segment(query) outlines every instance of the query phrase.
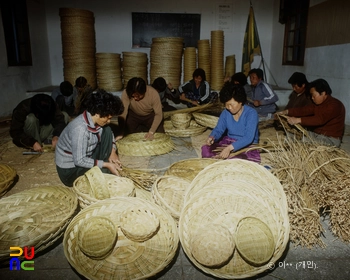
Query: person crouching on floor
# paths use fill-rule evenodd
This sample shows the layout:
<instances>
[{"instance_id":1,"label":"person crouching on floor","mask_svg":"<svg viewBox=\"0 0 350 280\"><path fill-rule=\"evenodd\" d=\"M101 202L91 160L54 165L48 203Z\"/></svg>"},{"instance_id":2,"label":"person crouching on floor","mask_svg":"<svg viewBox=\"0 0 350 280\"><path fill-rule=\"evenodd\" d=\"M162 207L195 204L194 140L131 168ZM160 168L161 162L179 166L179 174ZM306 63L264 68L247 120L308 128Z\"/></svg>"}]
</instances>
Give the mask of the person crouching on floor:
<instances>
[{"instance_id":1,"label":"person crouching on floor","mask_svg":"<svg viewBox=\"0 0 350 280\"><path fill-rule=\"evenodd\" d=\"M80 176L84 175L92 167L97 166L101 168L102 172L119 175L118 170L121 170L121 163L117 154L115 142L115 138L111 129L108 125L112 117L121 114L124 108L120 98L100 89L95 93L89 95L86 101L86 110L67 125L63 131L56 146L55 157L56 166L58 174L62 182L67 186L72 186L75 180Z\"/></svg>"},{"instance_id":2,"label":"person crouching on floor","mask_svg":"<svg viewBox=\"0 0 350 280\"><path fill-rule=\"evenodd\" d=\"M230 156L230 152L236 152L253 144L258 144L259 139L258 128L259 117L256 110L246 105L247 97L243 86L226 82L219 95L220 101L224 104L226 109L221 113L217 124L206 141L206 145L202 146L202 158L220 158L224 159L231 158L238 158L250 160L256 162L260 162L260 154L258 150L254 150L243 152L235 156ZM227 136L222 137L226 130L227 132Z\"/></svg>"}]
</instances>

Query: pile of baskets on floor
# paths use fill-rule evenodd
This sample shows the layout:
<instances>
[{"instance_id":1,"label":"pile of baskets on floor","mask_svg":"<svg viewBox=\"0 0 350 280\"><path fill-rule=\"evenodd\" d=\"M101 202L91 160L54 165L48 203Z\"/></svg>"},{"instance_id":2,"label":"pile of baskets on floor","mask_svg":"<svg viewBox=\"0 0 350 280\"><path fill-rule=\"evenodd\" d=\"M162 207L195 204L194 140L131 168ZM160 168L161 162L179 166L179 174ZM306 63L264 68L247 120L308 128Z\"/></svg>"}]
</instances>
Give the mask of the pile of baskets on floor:
<instances>
[{"instance_id":1,"label":"pile of baskets on floor","mask_svg":"<svg viewBox=\"0 0 350 280\"><path fill-rule=\"evenodd\" d=\"M1 224L6 226L1 228L1 234L6 237L3 244L1 259L8 258L10 245L27 246L34 246L36 252L49 246L64 234L63 244L65 256L78 273L89 279L146 279L157 274L168 266L175 256L180 242L186 254L193 264L203 271L216 277L230 279L250 277L265 271L268 263L277 261L285 250L289 236L289 226L286 197L277 179L263 167L255 163L243 160L188 159L174 163L163 176L150 176L145 173L145 184L142 184L141 171L124 173L125 178L102 173L99 168L92 168L74 182L73 188L59 186L34 188L0 200L2 215ZM15 228L20 224L25 225L21 234Z\"/></svg>"}]
</instances>

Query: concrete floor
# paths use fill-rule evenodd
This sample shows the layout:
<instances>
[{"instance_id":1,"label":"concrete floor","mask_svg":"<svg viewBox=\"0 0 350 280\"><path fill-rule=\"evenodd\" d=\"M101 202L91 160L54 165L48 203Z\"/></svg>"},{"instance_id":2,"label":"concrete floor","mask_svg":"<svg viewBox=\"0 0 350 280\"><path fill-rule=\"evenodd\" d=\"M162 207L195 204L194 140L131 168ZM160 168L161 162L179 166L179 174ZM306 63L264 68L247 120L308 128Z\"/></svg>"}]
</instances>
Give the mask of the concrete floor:
<instances>
[{"instance_id":1,"label":"concrete floor","mask_svg":"<svg viewBox=\"0 0 350 280\"><path fill-rule=\"evenodd\" d=\"M299 247L295 247L290 243L283 256L279 261L274 264L274 268L267 267L266 273L250 279L262 279L267 280L284 279L288 280L297 279L313 280L346 279L350 279L350 245L336 239L330 232L328 219L327 218L321 221L326 232L322 239L327 246L325 249L319 248L308 249ZM65 257L61 238L53 245L46 250L35 256L35 271L10 271L7 263L2 264L0 271L0 279L7 279L44 280L48 279L57 280L64 279L68 280L85 279L76 272L70 265ZM187 257L179 244L179 249L174 259L170 265L152 279L173 280L194 280L217 279L217 278L207 275L195 267ZM191 142L191 138L173 138L176 145L177 149L168 154L151 158L148 164L148 168L155 169L164 170L173 163L183 159L199 157L196 150L184 144ZM342 148L350 152L350 144L349 127L347 127L347 132L344 138ZM305 268L301 266L305 261Z\"/></svg>"}]
</instances>

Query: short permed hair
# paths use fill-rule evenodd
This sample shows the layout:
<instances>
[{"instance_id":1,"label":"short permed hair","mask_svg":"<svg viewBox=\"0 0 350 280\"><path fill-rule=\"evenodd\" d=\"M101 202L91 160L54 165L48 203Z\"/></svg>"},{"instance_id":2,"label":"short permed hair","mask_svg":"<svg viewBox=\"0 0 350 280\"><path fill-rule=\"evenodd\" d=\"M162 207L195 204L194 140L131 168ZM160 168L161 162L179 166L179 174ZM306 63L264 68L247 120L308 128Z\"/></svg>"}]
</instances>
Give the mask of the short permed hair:
<instances>
[{"instance_id":1,"label":"short permed hair","mask_svg":"<svg viewBox=\"0 0 350 280\"><path fill-rule=\"evenodd\" d=\"M118 96L115 96L111 93L109 93L102 89L98 89L96 93L92 93L88 95L85 105L86 105L86 109L92 116L96 114L100 114L100 117L114 116L119 115L123 112L124 108L123 104L121 100Z\"/></svg>"},{"instance_id":2,"label":"short permed hair","mask_svg":"<svg viewBox=\"0 0 350 280\"><path fill-rule=\"evenodd\" d=\"M239 83L239 84L243 86L247 84L247 76L242 72L238 72L233 75L232 74L231 81L233 84L235 81Z\"/></svg>"},{"instance_id":3,"label":"short permed hair","mask_svg":"<svg viewBox=\"0 0 350 280\"><path fill-rule=\"evenodd\" d=\"M138 77L132 77L128 82L126 88L126 92L128 96L131 100L132 96L132 94L137 93L141 94L139 95L144 95L146 92L146 83L142 78Z\"/></svg>"},{"instance_id":4,"label":"short permed hair","mask_svg":"<svg viewBox=\"0 0 350 280\"><path fill-rule=\"evenodd\" d=\"M226 82L221 90L219 94L220 99L220 103L221 102L224 104L233 98L233 99L239 103L245 104L247 101L247 96L245 92L244 87L241 85L235 85L229 82Z\"/></svg>"}]
</instances>

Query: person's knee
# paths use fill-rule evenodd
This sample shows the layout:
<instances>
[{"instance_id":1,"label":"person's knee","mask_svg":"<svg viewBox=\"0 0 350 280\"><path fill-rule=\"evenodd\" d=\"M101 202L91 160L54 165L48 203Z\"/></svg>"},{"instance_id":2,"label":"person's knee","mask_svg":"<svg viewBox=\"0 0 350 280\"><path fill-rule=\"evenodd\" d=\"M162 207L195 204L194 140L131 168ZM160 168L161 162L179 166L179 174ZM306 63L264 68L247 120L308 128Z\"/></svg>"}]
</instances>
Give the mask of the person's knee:
<instances>
[{"instance_id":1,"label":"person's knee","mask_svg":"<svg viewBox=\"0 0 350 280\"><path fill-rule=\"evenodd\" d=\"M39 125L38 119L37 119L33 113L31 113L27 115L26 118L25 122L25 126L29 128L36 127Z\"/></svg>"}]
</instances>

